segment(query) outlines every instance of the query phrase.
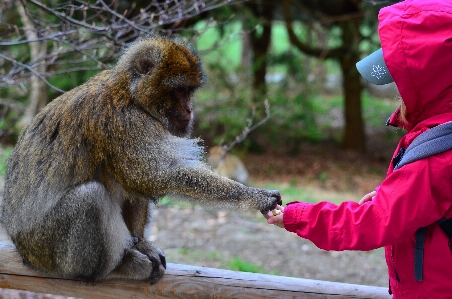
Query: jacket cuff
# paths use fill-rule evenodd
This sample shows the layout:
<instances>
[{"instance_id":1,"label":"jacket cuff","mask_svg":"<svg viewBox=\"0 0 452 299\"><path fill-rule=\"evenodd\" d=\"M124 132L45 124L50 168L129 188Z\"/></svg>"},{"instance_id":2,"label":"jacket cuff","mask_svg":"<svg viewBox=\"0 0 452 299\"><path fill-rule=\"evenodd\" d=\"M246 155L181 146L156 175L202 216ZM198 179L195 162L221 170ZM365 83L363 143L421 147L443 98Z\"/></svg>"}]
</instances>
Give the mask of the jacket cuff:
<instances>
[{"instance_id":1,"label":"jacket cuff","mask_svg":"<svg viewBox=\"0 0 452 299\"><path fill-rule=\"evenodd\" d=\"M296 233L300 228L301 222L302 216L303 218L303 213L306 207L312 205L311 203L299 202L292 202L287 204L287 205L284 209L284 214L283 221L284 227L287 231Z\"/></svg>"}]
</instances>

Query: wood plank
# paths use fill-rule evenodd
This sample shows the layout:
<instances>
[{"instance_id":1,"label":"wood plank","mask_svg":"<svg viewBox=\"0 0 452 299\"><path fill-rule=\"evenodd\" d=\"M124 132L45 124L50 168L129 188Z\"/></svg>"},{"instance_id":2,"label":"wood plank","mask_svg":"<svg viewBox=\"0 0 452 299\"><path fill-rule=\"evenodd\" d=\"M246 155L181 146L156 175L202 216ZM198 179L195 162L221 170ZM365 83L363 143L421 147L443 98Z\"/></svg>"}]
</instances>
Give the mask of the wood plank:
<instances>
[{"instance_id":1,"label":"wood plank","mask_svg":"<svg viewBox=\"0 0 452 299\"><path fill-rule=\"evenodd\" d=\"M102 282L90 283L73 280L53 278L49 276L32 270L24 266L20 257L12 244L0 243L0 288L5 288L23 290L40 293L49 293L59 295L94 299L107 298L154 298L158 299L169 298L199 299L208 298L250 298L313 298L351 298L390 299L386 288L314 280L263 274L250 273L185 265L168 263L165 275L157 284L151 285L145 281L119 280L107 280Z\"/></svg>"}]
</instances>

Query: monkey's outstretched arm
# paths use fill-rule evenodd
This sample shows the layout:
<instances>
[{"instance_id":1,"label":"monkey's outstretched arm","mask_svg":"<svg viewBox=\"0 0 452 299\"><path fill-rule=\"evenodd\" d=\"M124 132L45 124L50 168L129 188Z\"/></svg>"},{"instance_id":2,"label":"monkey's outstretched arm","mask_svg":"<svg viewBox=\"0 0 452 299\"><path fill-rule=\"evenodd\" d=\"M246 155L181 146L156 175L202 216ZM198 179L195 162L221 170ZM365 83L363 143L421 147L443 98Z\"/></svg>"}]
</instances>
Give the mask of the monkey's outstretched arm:
<instances>
[{"instance_id":1,"label":"monkey's outstretched arm","mask_svg":"<svg viewBox=\"0 0 452 299\"><path fill-rule=\"evenodd\" d=\"M137 173L135 172L130 179L125 178L124 182L126 190L132 190L141 194L145 197L161 197L168 195L190 200L205 205L211 205L237 209L249 208L264 211L273 210L277 204L281 204L281 198L278 191L272 191L256 188L251 188L222 176L217 174L202 164L193 162L194 166L184 165L174 165L170 167L150 169L148 173L143 173L141 178L137 180Z\"/></svg>"},{"instance_id":2,"label":"monkey's outstretched arm","mask_svg":"<svg viewBox=\"0 0 452 299\"><path fill-rule=\"evenodd\" d=\"M274 209L281 201L279 192L249 187L215 173L202 160L204 148L198 145L200 140L173 136L163 129L161 125L147 116L134 109L135 122L127 121L128 114L122 114L123 126L117 128L115 133L106 144L114 145L106 149L106 156L111 158L106 162L108 170L123 187L129 193L142 198L158 198L167 195L180 196L204 204L218 205L230 208L249 208L269 211Z\"/></svg>"},{"instance_id":3,"label":"monkey's outstretched arm","mask_svg":"<svg viewBox=\"0 0 452 299\"><path fill-rule=\"evenodd\" d=\"M186 198L194 200L204 205L213 205L228 208L248 208L266 211L274 209L276 205L281 203L281 198L278 191L273 191L256 188L251 188L222 176L221 176L206 168L197 168L193 169L181 168L177 168L159 178L159 181L163 184L167 183L169 195L180 195Z\"/></svg>"},{"instance_id":4,"label":"monkey's outstretched arm","mask_svg":"<svg viewBox=\"0 0 452 299\"><path fill-rule=\"evenodd\" d=\"M130 150L122 153L122 157L115 160L114 169L116 179L120 182L126 191L138 197L148 198L152 197L157 198L170 195L195 201L201 204L208 205L222 206L228 208L248 208L266 211L274 209L277 204L281 204L279 191L270 191L262 189L248 187L242 184L217 174L201 161L194 159L191 155L177 157L174 151L166 149L160 151L160 156L146 155L146 150L142 148L143 155L129 154L135 151ZM194 153L203 149L198 148L191 149L185 148L185 151ZM192 143L194 140L185 140Z\"/></svg>"}]
</instances>

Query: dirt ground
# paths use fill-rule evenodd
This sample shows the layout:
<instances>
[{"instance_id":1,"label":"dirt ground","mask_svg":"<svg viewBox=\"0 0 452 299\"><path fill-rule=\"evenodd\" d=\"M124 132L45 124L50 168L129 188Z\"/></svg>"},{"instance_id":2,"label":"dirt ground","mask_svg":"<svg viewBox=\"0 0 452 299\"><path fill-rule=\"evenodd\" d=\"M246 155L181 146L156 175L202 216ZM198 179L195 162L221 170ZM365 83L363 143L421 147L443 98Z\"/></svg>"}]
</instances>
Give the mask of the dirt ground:
<instances>
[{"instance_id":1,"label":"dirt ground","mask_svg":"<svg viewBox=\"0 0 452 299\"><path fill-rule=\"evenodd\" d=\"M382 249L365 252L341 252L320 250L312 243L282 229L266 224L265 219L256 211L235 211L208 209L187 204L175 204L171 202L158 205L154 215L150 238L165 252L168 262L227 269L239 269L247 271L256 271L286 276L386 287L388 282L386 266ZM345 193L351 196L350 200L358 200L364 194L372 190L384 177L391 152L379 152L381 156L348 152L339 149L333 145L305 145L297 156L282 156L275 153L268 153L264 155L247 155L244 161L250 173L252 184L263 184L269 181L281 181L291 185L304 186L335 193ZM28 293L0 290L0 298L49 298Z\"/></svg>"}]
</instances>

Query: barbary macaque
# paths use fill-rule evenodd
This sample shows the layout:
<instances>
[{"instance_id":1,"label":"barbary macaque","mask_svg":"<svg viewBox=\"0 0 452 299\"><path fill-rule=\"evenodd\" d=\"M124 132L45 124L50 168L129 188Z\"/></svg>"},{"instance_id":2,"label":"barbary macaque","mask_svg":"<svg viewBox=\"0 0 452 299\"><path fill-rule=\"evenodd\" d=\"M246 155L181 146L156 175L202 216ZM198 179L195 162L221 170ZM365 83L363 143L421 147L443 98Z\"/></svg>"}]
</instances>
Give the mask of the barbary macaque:
<instances>
[{"instance_id":1,"label":"barbary macaque","mask_svg":"<svg viewBox=\"0 0 452 299\"><path fill-rule=\"evenodd\" d=\"M193 93L204 81L200 60L194 50L184 41L154 36L139 40L128 47L113 69L103 71L82 85L60 96L45 107L22 133L8 161L4 195L3 222L25 264L56 277L80 279L94 281L110 278L142 279L154 283L164 274L166 263L164 253L154 244L144 239L142 231L151 218L148 206L167 195L190 200L197 203L235 209L250 208L266 212L275 208L281 201L279 192L248 187L214 173L203 160L204 151L199 139L189 138L193 122Z\"/></svg>"}]
</instances>

